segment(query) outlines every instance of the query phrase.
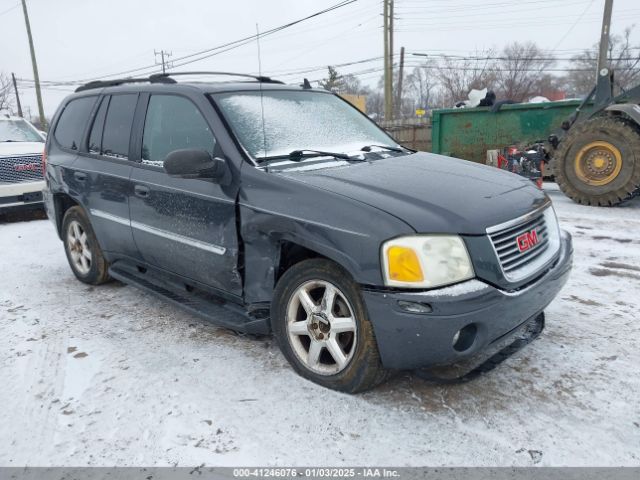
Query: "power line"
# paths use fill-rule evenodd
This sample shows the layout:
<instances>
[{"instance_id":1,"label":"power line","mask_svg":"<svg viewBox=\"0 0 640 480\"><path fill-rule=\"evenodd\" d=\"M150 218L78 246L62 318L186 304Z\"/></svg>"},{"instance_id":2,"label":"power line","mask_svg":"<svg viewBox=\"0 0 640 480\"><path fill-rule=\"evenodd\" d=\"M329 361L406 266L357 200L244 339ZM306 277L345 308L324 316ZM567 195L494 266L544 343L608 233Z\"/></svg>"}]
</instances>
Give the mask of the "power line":
<instances>
[{"instance_id":1,"label":"power line","mask_svg":"<svg viewBox=\"0 0 640 480\"><path fill-rule=\"evenodd\" d=\"M257 35L252 35L242 39L223 45L192 54L176 59L177 62L184 59L193 57L208 52L212 52L198 58L180 63L175 63L173 67L178 67L194 63L244 45L250 43L251 43L257 39ZM296 25L300 23L353 3L358 0L344 0L339 3L310 15L302 18L260 33L260 39ZM225 47L230 47L219 51L217 51Z\"/></svg>"},{"instance_id":2,"label":"power line","mask_svg":"<svg viewBox=\"0 0 640 480\"><path fill-rule=\"evenodd\" d=\"M513 69L503 68L493 68L488 69L485 67L457 67L453 66L437 67L430 67L431 70L448 71L475 71L475 72L488 70L492 72L513 71ZM358 77L365 75L376 73L380 74L384 71L384 67L378 66L357 71L349 72L342 75L352 75ZM593 68L552 68L543 70L546 72L592 72ZM405 65L406 67L417 68L425 67L425 65L420 63L410 63ZM539 69L535 68L530 68L526 69L516 69L521 72L539 72ZM633 68L620 68L616 70L633 70ZM309 80L312 82L316 82L322 79L320 78Z\"/></svg>"},{"instance_id":3,"label":"power line","mask_svg":"<svg viewBox=\"0 0 640 480\"><path fill-rule=\"evenodd\" d=\"M424 28L429 28L429 31L447 30L454 29L461 29L461 28L474 30L491 29L505 29L505 22L498 19L492 19L493 21L480 22L474 21L471 17L468 20L448 22L435 20L436 19L422 20L415 22L409 22L405 21L400 23L403 31L422 31L424 34ZM569 25L569 22L561 21L546 21L539 18L531 20L525 20L527 28L537 27L560 26ZM581 24L594 23L598 23L602 20L599 14L592 14L587 18L583 18ZM639 17L640 10L634 10L634 14L625 14L625 21Z\"/></svg>"},{"instance_id":4,"label":"power line","mask_svg":"<svg viewBox=\"0 0 640 480\"><path fill-rule=\"evenodd\" d=\"M587 6L572 25L570 27L567 31L556 44L552 50L552 52L560 45L573 30L576 26L582 19L589 9L590 9L594 2L594 0L591 0L589 4Z\"/></svg>"},{"instance_id":5,"label":"power line","mask_svg":"<svg viewBox=\"0 0 640 480\"><path fill-rule=\"evenodd\" d=\"M405 16L411 16L411 18L421 18L436 19L443 16L449 18L472 17L477 18L479 12L486 13L490 11L492 16L496 14L508 14L512 17L519 13L535 11L539 13L541 2L522 2L516 5L512 3L488 4L476 5L463 8L446 8L438 10L432 6L424 10L408 10L400 8L397 13L401 19ZM563 2L562 7L570 7L576 5L583 5L584 1L572 2ZM535 4L532 7L518 8L526 4ZM461 15L453 15L458 13L464 13Z\"/></svg>"},{"instance_id":6,"label":"power line","mask_svg":"<svg viewBox=\"0 0 640 480\"><path fill-rule=\"evenodd\" d=\"M20 1L13 6L7 9L0 12L0 16L1 16L19 7L21 5Z\"/></svg>"},{"instance_id":7,"label":"power line","mask_svg":"<svg viewBox=\"0 0 640 480\"><path fill-rule=\"evenodd\" d=\"M416 53L412 52L411 54L415 56L422 57L453 60L455 61L476 60L514 60L514 59L526 61L571 61L582 60L578 57L562 58L551 56L543 57L545 56L533 56L529 57L517 56L510 57L506 56L466 56L456 55L438 54ZM620 61L632 61L637 60L640 56L636 57L619 57L611 58L611 60Z\"/></svg>"},{"instance_id":8,"label":"power line","mask_svg":"<svg viewBox=\"0 0 640 480\"><path fill-rule=\"evenodd\" d=\"M299 69L289 70L280 70L281 74L277 71L273 71L267 72L271 74L275 72L279 76L283 76L298 75L326 69L329 65L321 65L313 67L303 67ZM371 62L372 61L381 60L384 58L382 56L378 56L356 61L347 62L339 64L331 64L332 67L338 68Z\"/></svg>"},{"instance_id":9,"label":"power line","mask_svg":"<svg viewBox=\"0 0 640 480\"><path fill-rule=\"evenodd\" d=\"M253 34L239 39L183 56L174 59L174 68L194 63L242 46L255 41L257 35ZM309 15L271 29L265 31L260 34L261 39L267 36L292 27L296 25L311 19L338 9L353 3L358 0L343 0L338 3ZM60 82L50 81L49 84L66 85L72 85L106 78L126 75L156 69L157 65L154 64L96 77L72 81Z\"/></svg>"},{"instance_id":10,"label":"power line","mask_svg":"<svg viewBox=\"0 0 640 480\"><path fill-rule=\"evenodd\" d=\"M417 57L422 57L431 58L435 60L446 59L450 59L456 61L474 61L497 60L512 60L509 57L488 55L489 56L470 56L454 55L431 53L432 54L416 53L411 54ZM280 77L293 76L316 72L327 69L327 65L318 65L316 66L302 67L291 70L287 69L270 71L266 73ZM341 64L331 64L332 67L341 68L364 64L382 60L383 56L378 56L364 59L340 63ZM561 59L552 57L534 56L528 57L519 57L520 60L539 61L547 61L551 60L566 61L571 61L575 59ZM617 57L611 59L615 61L633 61L639 59L640 55L637 57ZM448 67L438 66L428 68L453 69L463 68L452 66ZM552 71L559 71L580 70L582 69L556 68ZM411 66L425 66L425 64L413 62ZM537 68L532 71L539 71ZM501 70L509 70L504 68ZM494 70L499 67L495 67Z\"/></svg>"}]
</instances>

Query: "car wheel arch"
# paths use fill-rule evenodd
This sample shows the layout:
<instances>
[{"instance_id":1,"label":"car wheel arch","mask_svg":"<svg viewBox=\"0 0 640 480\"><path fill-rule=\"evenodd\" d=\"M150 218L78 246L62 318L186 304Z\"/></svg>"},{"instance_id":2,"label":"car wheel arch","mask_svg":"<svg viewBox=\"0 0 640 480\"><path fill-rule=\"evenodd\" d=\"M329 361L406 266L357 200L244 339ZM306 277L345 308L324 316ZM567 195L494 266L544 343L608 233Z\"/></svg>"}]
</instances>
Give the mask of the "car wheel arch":
<instances>
[{"instance_id":1,"label":"car wheel arch","mask_svg":"<svg viewBox=\"0 0 640 480\"><path fill-rule=\"evenodd\" d=\"M62 225L64 217L67 211L71 208L75 206L80 206L79 203L66 193L56 193L52 195L55 207L55 223L58 235L61 240L62 238Z\"/></svg>"},{"instance_id":2,"label":"car wheel arch","mask_svg":"<svg viewBox=\"0 0 640 480\"><path fill-rule=\"evenodd\" d=\"M310 258L322 258L332 261L349 273L354 280L358 281L357 259L350 259L344 253L312 241L306 241L300 238L292 239L285 236L272 236L268 241L268 246L263 243L259 246L253 242L244 242L244 290L245 301L249 303L271 301L277 283L283 274L294 265Z\"/></svg>"}]
</instances>

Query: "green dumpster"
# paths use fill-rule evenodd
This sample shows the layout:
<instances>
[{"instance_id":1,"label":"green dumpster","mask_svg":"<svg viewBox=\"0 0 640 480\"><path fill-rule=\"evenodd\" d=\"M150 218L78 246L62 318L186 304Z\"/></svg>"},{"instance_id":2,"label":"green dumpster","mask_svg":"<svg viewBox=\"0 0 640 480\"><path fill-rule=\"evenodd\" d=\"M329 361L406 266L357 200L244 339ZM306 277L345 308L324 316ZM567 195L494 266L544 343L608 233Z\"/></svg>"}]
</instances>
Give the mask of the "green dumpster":
<instances>
[{"instance_id":1,"label":"green dumpster","mask_svg":"<svg viewBox=\"0 0 640 480\"><path fill-rule=\"evenodd\" d=\"M497 112L492 112L490 107L433 110L432 115L432 152L486 164L486 150L499 149L512 144L521 144L532 143L539 140L545 141L549 135L559 129L563 120L570 116L581 102L576 100L551 102L503 105Z\"/></svg>"}]
</instances>

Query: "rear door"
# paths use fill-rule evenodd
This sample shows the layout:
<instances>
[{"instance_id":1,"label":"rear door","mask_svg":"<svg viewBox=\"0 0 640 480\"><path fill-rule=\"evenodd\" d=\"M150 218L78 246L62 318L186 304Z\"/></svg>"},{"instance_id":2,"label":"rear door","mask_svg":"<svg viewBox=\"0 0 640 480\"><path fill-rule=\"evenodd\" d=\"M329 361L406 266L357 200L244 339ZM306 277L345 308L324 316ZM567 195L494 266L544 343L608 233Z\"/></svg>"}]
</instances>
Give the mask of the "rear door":
<instances>
[{"instance_id":1,"label":"rear door","mask_svg":"<svg viewBox=\"0 0 640 480\"><path fill-rule=\"evenodd\" d=\"M241 295L242 287L238 268L238 243L235 213L236 184L224 188L208 179L187 179L171 177L163 171L163 161L170 152L181 149L204 149L214 156L223 156L204 111L213 110L202 95L191 97L175 94L151 94L148 98L145 116L140 122L139 160L133 168L131 177L133 190L130 195L130 210L133 235L141 256L147 263L216 289L235 295Z\"/></svg>"},{"instance_id":2,"label":"rear door","mask_svg":"<svg viewBox=\"0 0 640 480\"><path fill-rule=\"evenodd\" d=\"M133 240L129 219L129 192L131 187L129 178L132 170L132 163L129 159L130 142L134 113L138 99L138 93L104 95L93 117L86 146L82 150L74 164L74 172L72 180L82 195L81 202L90 213L92 225L103 250L121 257L137 257L138 252Z\"/></svg>"}]
</instances>

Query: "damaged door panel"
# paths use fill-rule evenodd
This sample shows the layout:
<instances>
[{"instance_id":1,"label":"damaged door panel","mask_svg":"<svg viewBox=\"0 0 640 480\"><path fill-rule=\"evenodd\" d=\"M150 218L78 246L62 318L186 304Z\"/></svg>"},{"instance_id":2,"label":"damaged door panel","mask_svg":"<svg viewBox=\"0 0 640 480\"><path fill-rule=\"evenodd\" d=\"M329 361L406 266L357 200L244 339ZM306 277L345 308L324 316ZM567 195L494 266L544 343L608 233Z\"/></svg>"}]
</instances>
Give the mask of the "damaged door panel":
<instances>
[{"instance_id":1,"label":"damaged door panel","mask_svg":"<svg viewBox=\"0 0 640 480\"><path fill-rule=\"evenodd\" d=\"M244 298L246 303L271 301L276 281L282 273L282 266L292 266L291 258L285 258L288 253L296 255L295 251L283 249L284 244L297 246L308 253L308 257L323 257L334 261L348 271L357 282L366 285L380 284L379 252L380 244L390 230L400 233L415 233L413 229L403 221L360 202L354 201L341 195L322 190L285 177L266 175L256 169L243 169L243 185L239 197L240 235L244 246L245 270ZM297 255L293 262L304 259Z\"/></svg>"}]
</instances>

